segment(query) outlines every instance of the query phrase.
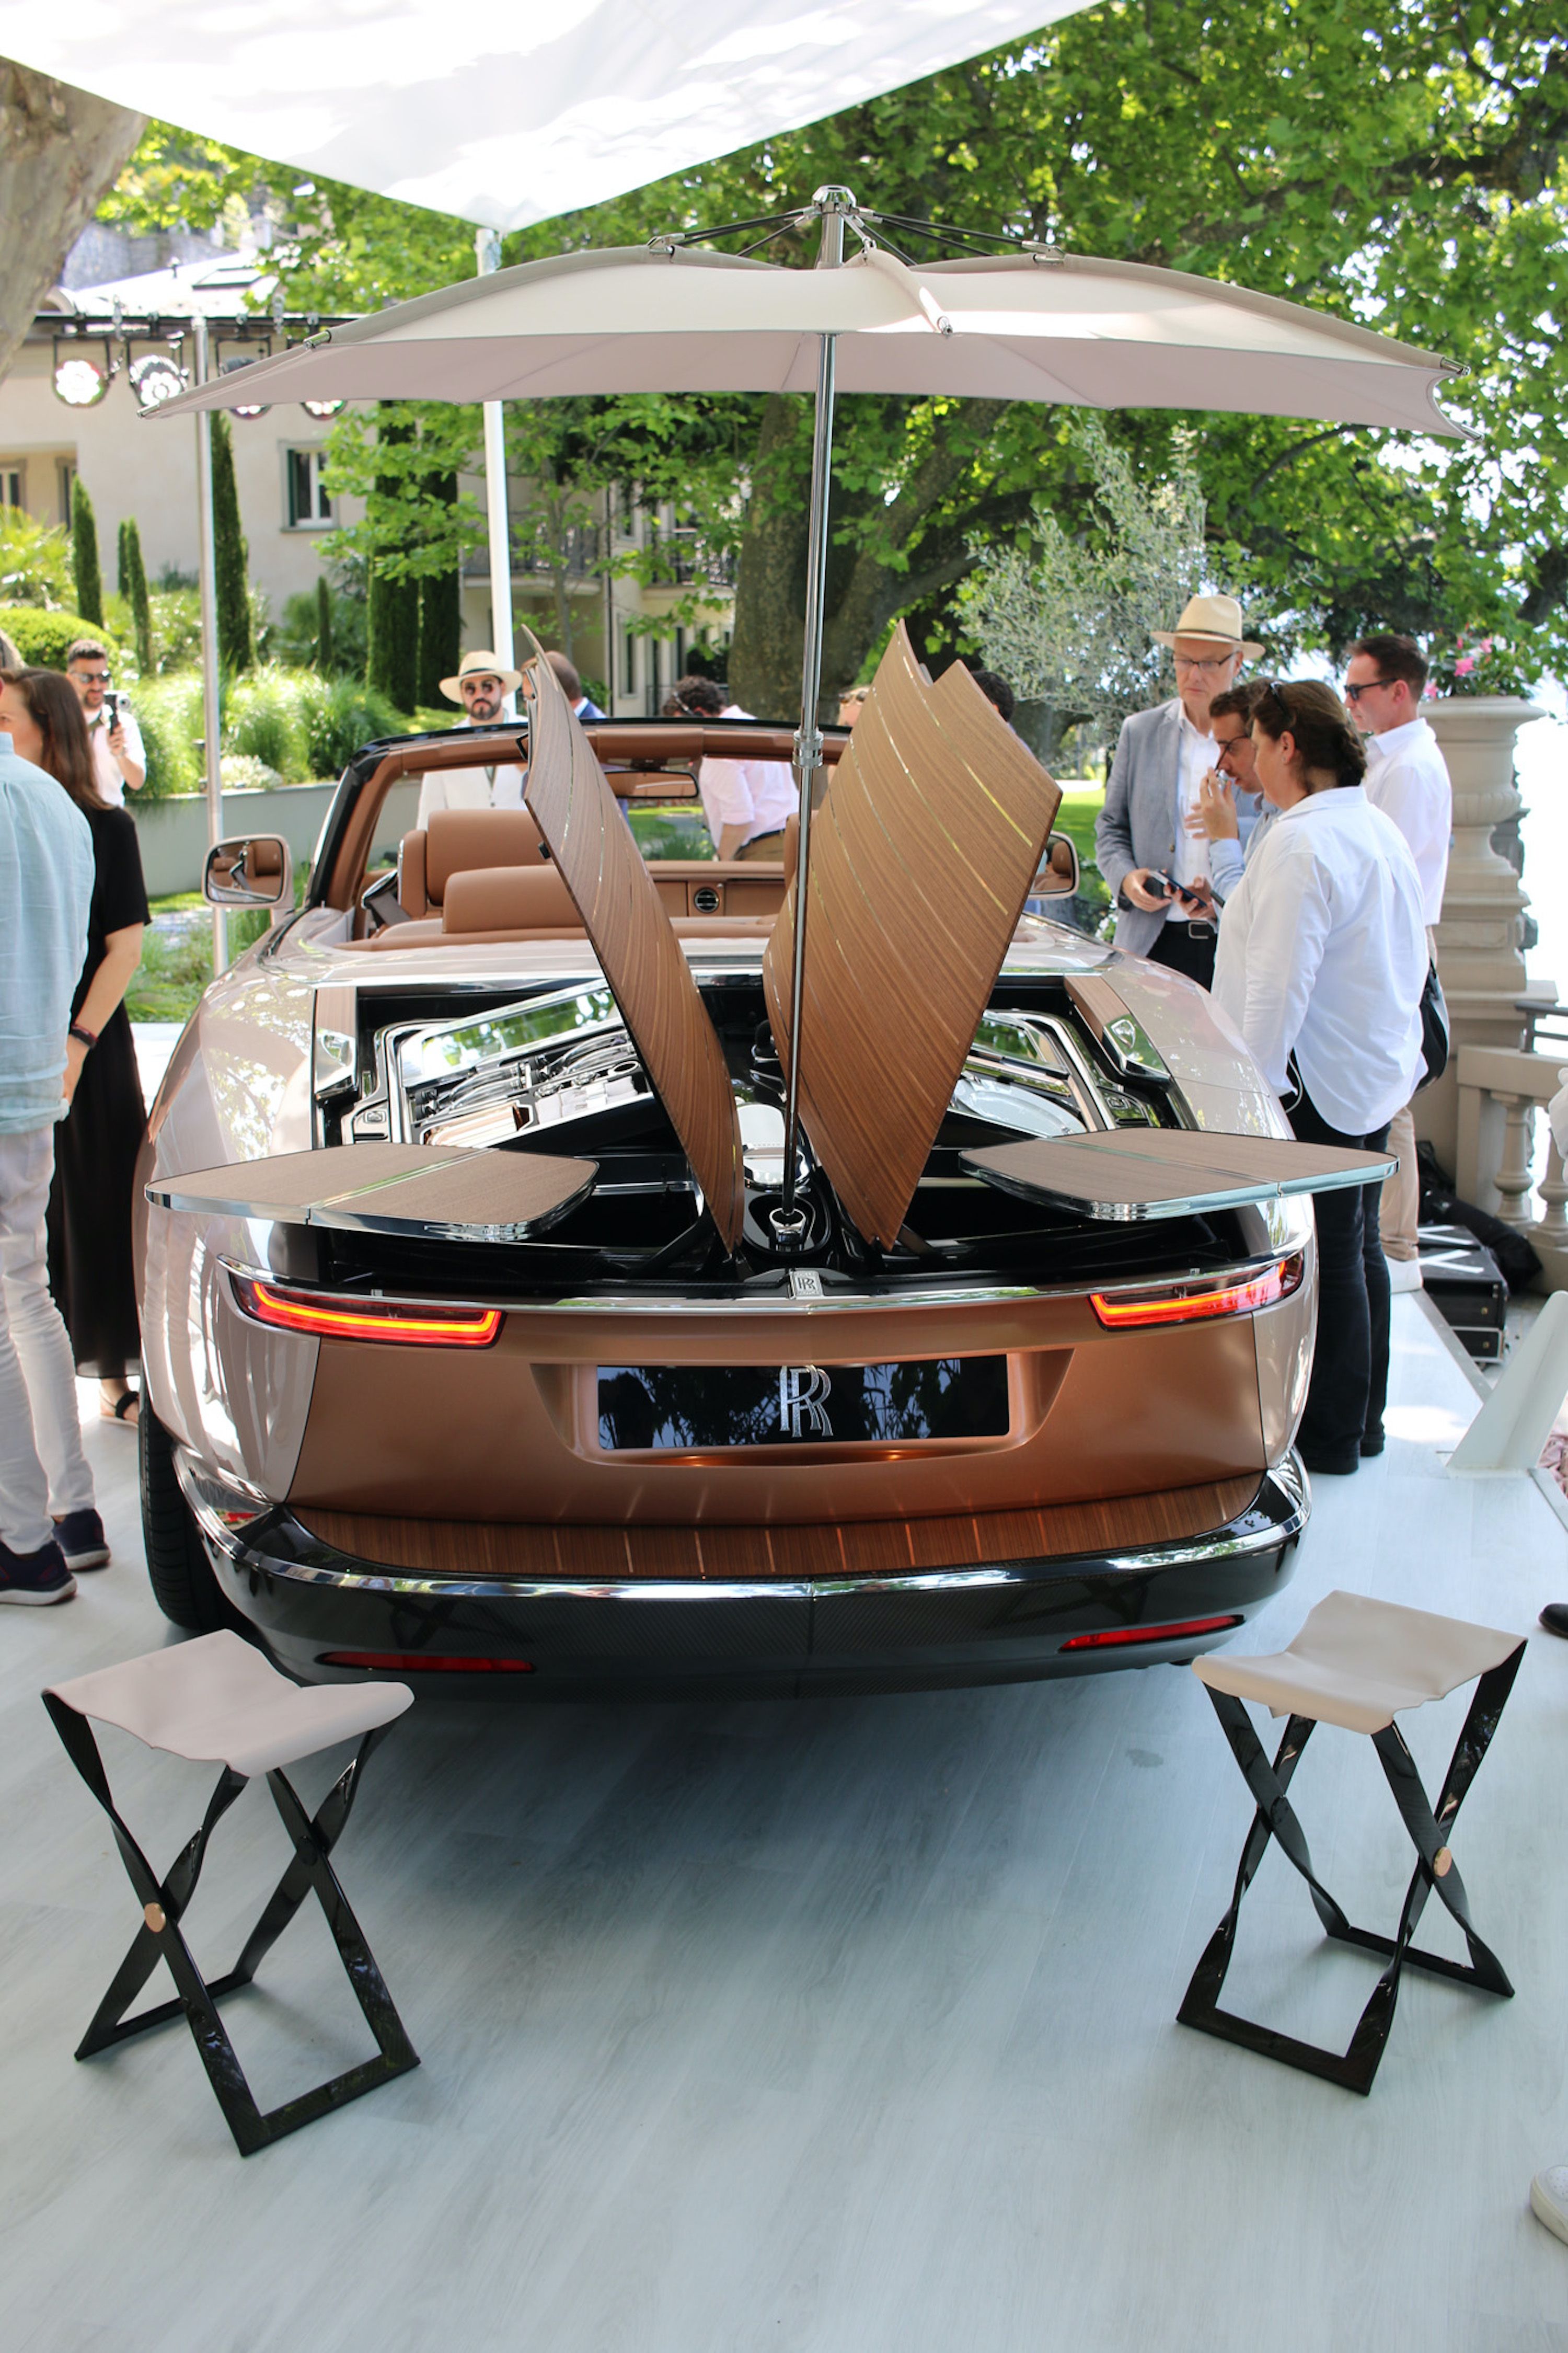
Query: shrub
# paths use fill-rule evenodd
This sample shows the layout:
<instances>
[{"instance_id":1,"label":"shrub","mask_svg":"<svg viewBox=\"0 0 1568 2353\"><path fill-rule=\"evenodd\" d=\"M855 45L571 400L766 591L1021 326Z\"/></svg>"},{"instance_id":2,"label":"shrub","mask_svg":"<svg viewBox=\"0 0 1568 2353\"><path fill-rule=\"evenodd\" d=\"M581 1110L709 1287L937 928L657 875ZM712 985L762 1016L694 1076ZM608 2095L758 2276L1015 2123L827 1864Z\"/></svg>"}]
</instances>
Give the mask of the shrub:
<instances>
[{"instance_id":1,"label":"shrub","mask_svg":"<svg viewBox=\"0 0 1568 2353\"><path fill-rule=\"evenodd\" d=\"M156 797L199 790L203 782L202 757L196 747L204 730L201 677L189 671L176 677L144 679L137 690L132 705L147 754L146 797Z\"/></svg>"},{"instance_id":2,"label":"shrub","mask_svg":"<svg viewBox=\"0 0 1568 2353\"><path fill-rule=\"evenodd\" d=\"M107 631L74 612L45 609L32 605L0 605L0 629L13 639L25 661L31 665L64 670L68 649L75 638L91 634L107 643L112 668L117 658L123 659L123 651Z\"/></svg>"},{"instance_id":3,"label":"shrub","mask_svg":"<svg viewBox=\"0 0 1568 2353\"><path fill-rule=\"evenodd\" d=\"M244 790L266 790L275 788L284 781L279 773L262 759L247 753L224 753L220 762L220 782L225 793Z\"/></svg>"},{"instance_id":4,"label":"shrub","mask_svg":"<svg viewBox=\"0 0 1568 2353\"><path fill-rule=\"evenodd\" d=\"M256 757L288 781L300 781L314 773L309 763L300 708L303 681L285 671L267 668L236 682L226 700L224 742L226 750Z\"/></svg>"},{"instance_id":5,"label":"shrub","mask_svg":"<svg viewBox=\"0 0 1568 2353\"><path fill-rule=\"evenodd\" d=\"M69 533L63 528L46 526L18 508L0 510L0 602L60 609L74 607L75 596Z\"/></svg>"},{"instance_id":6,"label":"shrub","mask_svg":"<svg viewBox=\"0 0 1568 2353\"><path fill-rule=\"evenodd\" d=\"M324 681L313 678L306 682L301 697L310 776L314 778L336 777L354 753L368 742L406 732L407 721L383 694L350 680Z\"/></svg>"},{"instance_id":7,"label":"shrub","mask_svg":"<svg viewBox=\"0 0 1568 2353\"><path fill-rule=\"evenodd\" d=\"M201 655L200 605L198 591L188 587L163 587L153 593L150 599L153 634L154 669L162 675L199 666Z\"/></svg>"},{"instance_id":8,"label":"shrub","mask_svg":"<svg viewBox=\"0 0 1568 2353\"><path fill-rule=\"evenodd\" d=\"M73 482L71 495L71 543L77 607L95 629L104 627L101 576L93 504L79 475Z\"/></svg>"},{"instance_id":9,"label":"shrub","mask_svg":"<svg viewBox=\"0 0 1568 2353\"><path fill-rule=\"evenodd\" d=\"M234 464L231 429L226 416L219 412L211 420L211 466L214 555L218 645L224 670L234 674L250 669L254 658L252 620L247 576L247 550L242 529Z\"/></svg>"}]
</instances>

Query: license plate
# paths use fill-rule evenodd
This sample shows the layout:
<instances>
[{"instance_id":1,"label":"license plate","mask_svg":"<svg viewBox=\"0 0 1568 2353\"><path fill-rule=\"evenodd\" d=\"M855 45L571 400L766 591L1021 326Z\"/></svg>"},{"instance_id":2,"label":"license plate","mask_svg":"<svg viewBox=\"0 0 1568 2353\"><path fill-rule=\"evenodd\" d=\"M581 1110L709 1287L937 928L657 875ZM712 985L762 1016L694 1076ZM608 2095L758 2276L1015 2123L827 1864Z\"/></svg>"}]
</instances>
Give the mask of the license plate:
<instances>
[{"instance_id":1,"label":"license plate","mask_svg":"<svg viewBox=\"0 0 1568 2353\"><path fill-rule=\"evenodd\" d=\"M878 1442L1004 1436L1009 1428L1005 1356L988 1356L846 1366L602 1366L598 1367L599 1440L604 1451L740 1448L807 1442Z\"/></svg>"}]
</instances>

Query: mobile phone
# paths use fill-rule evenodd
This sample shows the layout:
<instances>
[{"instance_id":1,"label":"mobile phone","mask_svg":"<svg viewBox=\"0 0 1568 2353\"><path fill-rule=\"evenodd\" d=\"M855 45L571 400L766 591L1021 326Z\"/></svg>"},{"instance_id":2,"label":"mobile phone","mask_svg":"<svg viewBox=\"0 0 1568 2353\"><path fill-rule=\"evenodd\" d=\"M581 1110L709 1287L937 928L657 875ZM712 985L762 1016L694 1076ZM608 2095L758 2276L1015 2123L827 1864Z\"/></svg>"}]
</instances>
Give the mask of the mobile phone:
<instances>
[{"instance_id":1,"label":"mobile phone","mask_svg":"<svg viewBox=\"0 0 1568 2353\"><path fill-rule=\"evenodd\" d=\"M123 696L116 690L107 689L104 697L104 705L108 712L110 731L120 723Z\"/></svg>"}]
</instances>

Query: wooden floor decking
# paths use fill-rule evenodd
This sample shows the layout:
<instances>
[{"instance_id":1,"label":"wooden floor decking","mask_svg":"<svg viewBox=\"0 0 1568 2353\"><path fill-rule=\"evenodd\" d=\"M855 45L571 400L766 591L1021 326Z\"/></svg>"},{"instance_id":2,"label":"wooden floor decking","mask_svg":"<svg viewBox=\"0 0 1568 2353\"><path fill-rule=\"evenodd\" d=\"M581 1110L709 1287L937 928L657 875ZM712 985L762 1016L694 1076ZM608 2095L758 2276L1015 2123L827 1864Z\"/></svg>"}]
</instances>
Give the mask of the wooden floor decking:
<instances>
[{"instance_id":1,"label":"wooden floor decking","mask_svg":"<svg viewBox=\"0 0 1568 2353\"><path fill-rule=\"evenodd\" d=\"M0 1862L0 2341L13 2353L1568 2353L1568 2254L1527 2213L1531 2171L1568 2153L1568 1644L1536 1640L1454 1841L1477 1920L1520 1989L1510 2004L1408 1978L1384 2069L1367 2103L1175 2026L1180 1994L1225 1902L1250 1809L1204 1693L1184 1670L908 1698L630 1708L422 1703L377 1756L337 1862L425 2065L248 2163L237 2159L183 2027L79 2066L69 2053L137 1923L124 1873L37 1699L40 1685L164 1640L141 1571L132 1440L94 1423L89 1436L117 1562L61 1609L0 1612L0 1711L7 1767ZM1398 1299L1390 1451L1350 1482L1322 1481L1294 1585L1240 1640L1272 1650L1335 1584L1522 1630L1568 1588L1568 1532L1531 1480L1446 1481L1438 1461L1472 1411L1473 1393L1419 1300ZM363 2031L318 1924L306 1915L226 2014L255 2086L268 2103L364 2053ZM1322 2041L1348 2028L1366 1996L1370 1963L1324 1945L1300 1882L1271 1855L1250 1898L1226 2000ZM1292 1785L1322 1879L1369 1926L1396 1914L1409 1849L1367 1742L1323 1732ZM250 1791L220 1827L191 1930L216 1970L285 1855L265 1794ZM132 1821L162 1863L197 1820L207 1777L105 1737ZM1463 1696L1407 1727L1424 1769L1447 1755Z\"/></svg>"}]
</instances>

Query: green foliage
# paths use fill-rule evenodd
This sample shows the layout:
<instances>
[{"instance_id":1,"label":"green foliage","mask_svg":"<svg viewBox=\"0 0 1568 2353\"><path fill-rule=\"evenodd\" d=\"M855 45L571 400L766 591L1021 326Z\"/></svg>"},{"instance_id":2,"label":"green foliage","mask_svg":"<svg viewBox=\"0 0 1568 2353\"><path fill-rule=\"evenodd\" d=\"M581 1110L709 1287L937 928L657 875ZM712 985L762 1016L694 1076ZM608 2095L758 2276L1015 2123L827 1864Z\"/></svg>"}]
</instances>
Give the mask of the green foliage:
<instances>
[{"instance_id":1,"label":"green foliage","mask_svg":"<svg viewBox=\"0 0 1568 2353\"><path fill-rule=\"evenodd\" d=\"M1453 696L1499 696L1530 698L1539 681L1539 670L1521 658L1518 649L1497 638L1460 635L1454 642L1433 650L1431 681L1436 693Z\"/></svg>"},{"instance_id":2,"label":"green foliage","mask_svg":"<svg viewBox=\"0 0 1568 2353\"><path fill-rule=\"evenodd\" d=\"M236 673L249 670L254 658L252 619L247 575L247 551L242 530L234 466L231 431L227 416L218 411L211 420L213 527L219 660L226 672Z\"/></svg>"},{"instance_id":3,"label":"green foliage","mask_svg":"<svg viewBox=\"0 0 1568 2353\"><path fill-rule=\"evenodd\" d=\"M0 629L11 638L26 664L63 670L68 647L75 638L92 634L107 644L112 667L120 651L111 634L99 625L91 624L80 614L67 610L51 610L32 605L0 605Z\"/></svg>"},{"instance_id":4,"label":"green foliage","mask_svg":"<svg viewBox=\"0 0 1568 2353\"><path fill-rule=\"evenodd\" d=\"M84 483L78 475L73 483L71 497L71 553L77 609L93 628L104 627L103 596L94 510Z\"/></svg>"},{"instance_id":5,"label":"green foliage","mask_svg":"<svg viewBox=\"0 0 1568 2353\"><path fill-rule=\"evenodd\" d=\"M380 692L348 679L324 680L312 677L306 681L300 697L310 774L316 778L336 777L351 757L366 743L409 731L407 718Z\"/></svg>"},{"instance_id":6,"label":"green foliage","mask_svg":"<svg viewBox=\"0 0 1568 2353\"><path fill-rule=\"evenodd\" d=\"M202 758L195 747L205 733L201 676L188 670L166 676L143 676L135 694L133 707L147 754L147 773L142 795L154 798L199 790L203 782Z\"/></svg>"},{"instance_id":7,"label":"green foliage","mask_svg":"<svg viewBox=\"0 0 1568 2353\"><path fill-rule=\"evenodd\" d=\"M314 652L317 666L323 676L331 676L334 668L334 657L331 596L329 584L324 574L318 576L316 586L316 636Z\"/></svg>"},{"instance_id":8,"label":"green foliage","mask_svg":"<svg viewBox=\"0 0 1568 2353\"><path fill-rule=\"evenodd\" d=\"M302 703L304 682L298 675L266 667L236 682L226 699L224 734L225 750L254 756L288 782L306 781L317 773L310 765Z\"/></svg>"},{"instance_id":9,"label":"green foliage","mask_svg":"<svg viewBox=\"0 0 1568 2353\"><path fill-rule=\"evenodd\" d=\"M201 658L200 594L194 588L162 588L151 593L149 603L153 651L153 670L160 674L173 673L199 665Z\"/></svg>"},{"instance_id":10,"label":"green foliage","mask_svg":"<svg viewBox=\"0 0 1568 2353\"><path fill-rule=\"evenodd\" d=\"M144 675L154 669L151 605L138 526L134 518L127 518L121 523L119 545L119 585L121 596L128 601L132 615L138 668Z\"/></svg>"},{"instance_id":11,"label":"green foliage","mask_svg":"<svg viewBox=\"0 0 1568 2353\"><path fill-rule=\"evenodd\" d=\"M64 528L44 526L22 509L8 507L0 512L0 602L58 610L73 607L75 596L70 536Z\"/></svg>"}]
</instances>

